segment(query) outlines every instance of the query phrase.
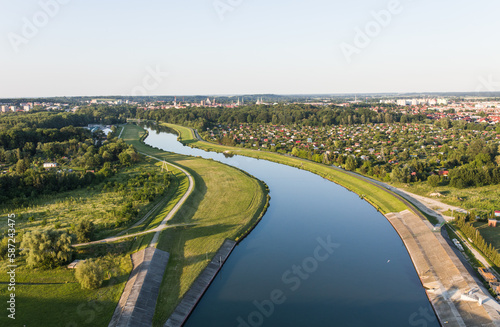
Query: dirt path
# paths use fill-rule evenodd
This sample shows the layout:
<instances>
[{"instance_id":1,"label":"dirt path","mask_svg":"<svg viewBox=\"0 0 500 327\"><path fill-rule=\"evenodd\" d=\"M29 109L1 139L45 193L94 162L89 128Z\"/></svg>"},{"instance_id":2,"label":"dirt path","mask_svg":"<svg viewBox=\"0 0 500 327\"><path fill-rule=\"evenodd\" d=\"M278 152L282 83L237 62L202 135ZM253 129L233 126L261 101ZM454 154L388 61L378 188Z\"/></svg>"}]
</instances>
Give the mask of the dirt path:
<instances>
[{"instance_id":1,"label":"dirt path","mask_svg":"<svg viewBox=\"0 0 500 327\"><path fill-rule=\"evenodd\" d=\"M156 233L153 238L149 246L155 247L157 243L159 238L160 232L168 228L167 223L177 212L182 206L191 194L194 188L194 181L192 176L187 171L180 167L169 162L168 164L183 172L187 176L189 181L189 185L188 189L184 195L172 209L165 217L160 224L160 225L155 228L148 230L131 234L111 237L101 240L84 243L76 244L72 245L75 247L79 247L92 244L106 243L113 242L127 238L138 236L154 232ZM145 153L139 152L144 155L158 161L164 161L164 160L154 157Z\"/></svg>"}]
</instances>

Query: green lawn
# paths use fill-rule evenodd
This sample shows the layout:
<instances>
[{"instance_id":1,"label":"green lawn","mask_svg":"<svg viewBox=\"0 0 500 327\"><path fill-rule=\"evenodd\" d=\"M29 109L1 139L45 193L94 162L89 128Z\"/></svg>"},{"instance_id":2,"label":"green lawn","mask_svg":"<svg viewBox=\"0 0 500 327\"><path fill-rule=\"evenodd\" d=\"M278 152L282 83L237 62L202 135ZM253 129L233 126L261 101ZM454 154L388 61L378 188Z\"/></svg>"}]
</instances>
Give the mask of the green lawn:
<instances>
[{"instance_id":1,"label":"green lawn","mask_svg":"<svg viewBox=\"0 0 500 327\"><path fill-rule=\"evenodd\" d=\"M135 241L131 239L121 241L114 244L102 244L78 250L74 257L82 259L90 257L98 258L105 272L105 280L101 288L94 290L82 290L74 275L74 271L63 267L45 270L26 267L23 257L17 258L15 297L16 301L16 321L9 319L6 314L0 315L0 326L107 326L112 316L132 268L130 253L143 243L143 239L148 236L141 236ZM10 293L7 288L7 284L3 284L0 290L0 299L7 299ZM0 264L0 271L7 272L7 265L5 261ZM4 273L0 278L2 283L6 283L8 276Z\"/></svg>"},{"instance_id":2,"label":"green lawn","mask_svg":"<svg viewBox=\"0 0 500 327\"><path fill-rule=\"evenodd\" d=\"M172 124L162 124L177 131L180 136L180 141L188 145L206 150L219 152L228 151L238 155L242 155L259 159L263 159L307 170L319 175L343 186L356 193L361 195L376 207L383 213L398 212L405 210L406 206L400 201L379 188L356 178L348 174L335 170L328 166L294 157L281 155L277 153L235 147L231 147L210 143L197 141L194 136L191 129L181 126Z\"/></svg>"},{"instance_id":3,"label":"green lawn","mask_svg":"<svg viewBox=\"0 0 500 327\"><path fill-rule=\"evenodd\" d=\"M475 209L478 211L491 212L495 210L500 210L500 197L499 186L495 185L473 188L459 189L448 186L439 186L434 188L425 183L410 184L405 188L410 192L429 197L430 193L438 192L444 195L439 198L439 201L466 209Z\"/></svg>"},{"instance_id":4,"label":"green lawn","mask_svg":"<svg viewBox=\"0 0 500 327\"><path fill-rule=\"evenodd\" d=\"M500 250L500 227L488 227L488 223L486 222L477 222L472 225L478 229L480 233L488 243L491 243L494 248L498 250Z\"/></svg>"},{"instance_id":5,"label":"green lawn","mask_svg":"<svg viewBox=\"0 0 500 327\"><path fill-rule=\"evenodd\" d=\"M185 169L193 176L195 183L195 189L184 205L168 224L171 228L163 231L159 239L158 248L170 253L170 258L160 291L154 322L154 326L162 326L175 308L198 275L206 266L226 238L235 240L239 238L259 220L267 204L266 188L262 182L235 168L210 160L170 153L150 147L138 141L145 131L136 125L127 125L122 137L129 143L134 145L137 150L173 163Z\"/></svg>"}]
</instances>

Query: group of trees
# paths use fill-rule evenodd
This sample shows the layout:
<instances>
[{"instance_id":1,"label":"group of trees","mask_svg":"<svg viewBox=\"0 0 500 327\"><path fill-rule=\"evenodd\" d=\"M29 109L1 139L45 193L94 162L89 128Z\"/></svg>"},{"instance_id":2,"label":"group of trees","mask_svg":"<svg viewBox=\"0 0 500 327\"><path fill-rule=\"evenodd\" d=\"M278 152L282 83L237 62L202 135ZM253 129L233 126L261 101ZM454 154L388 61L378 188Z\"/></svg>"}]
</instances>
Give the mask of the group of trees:
<instances>
[{"instance_id":1,"label":"group of trees","mask_svg":"<svg viewBox=\"0 0 500 327\"><path fill-rule=\"evenodd\" d=\"M473 241L474 245L486 255L486 257L498 267L500 267L500 253L493 247L491 243L487 243L482 236L478 231L478 229L473 226L471 222L467 222L467 217L459 217L456 221L457 225L460 229L467 237Z\"/></svg>"},{"instance_id":2,"label":"group of trees","mask_svg":"<svg viewBox=\"0 0 500 327\"><path fill-rule=\"evenodd\" d=\"M0 127L4 129L16 127L23 128L55 128L60 129L66 126L86 126L89 124L97 124L112 125L126 122L126 118L131 118L136 116L136 106L125 105L119 106L93 105L79 109L76 113L66 112L49 112L45 111L35 112L25 112L9 113L0 115Z\"/></svg>"},{"instance_id":3,"label":"group of trees","mask_svg":"<svg viewBox=\"0 0 500 327\"><path fill-rule=\"evenodd\" d=\"M70 235L62 231L51 230L45 231L31 231L23 235L21 245L22 250L21 254L25 255L27 267L50 269L57 267L70 262L73 255L72 240ZM94 260L90 259L79 263L76 268L75 277L82 287L88 289L95 289L100 287L104 279L104 275L101 266ZM93 232L93 224L88 222L83 222L79 225L77 234L79 241L86 241L89 232ZM1 246L0 250L4 250Z\"/></svg>"},{"instance_id":4,"label":"group of trees","mask_svg":"<svg viewBox=\"0 0 500 327\"><path fill-rule=\"evenodd\" d=\"M15 199L18 205L28 198L33 198L40 194L47 194L70 190L100 182L111 175L119 167L128 166L141 159L133 147L128 145L123 140L115 138L111 132L107 140L102 132L93 133L85 129L71 126L67 126L59 129L29 128L13 128L0 132L0 164L9 169L8 173L0 174L0 200L3 202ZM60 167L47 170L43 168L43 162L56 162Z\"/></svg>"},{"instance_id":5,"label":"group of trees","mask_svg":"<svg viewBox=\"0 0 500 327\"><path fill-rule=\"evenodd\" d=\"M393 111L383 113L374 111L362 106L355 108L348 107L344 108L332 106L320 107L305 104L281 105L271 106L264 105L232 108L194 108L174 110L154 110L137 112L137 118L158 121L164 121L172 123L191 126L203 130L222 124L228 125L246 123L290 125L295 124L310 126L349 125L370 123L417 122L427 121L427 116L422 114L414 115L404 115L399 112Z\"/></svg>"},{"instance_id":6,"label":"group of trees","mask_svg":"<svg viewBox=\"0 0 500 327\"><path fill-rule=\"evenodd\" d=\"M22 238L21 248L22 248L21 254L26 255L26 262L29 267L54 268L70 261L72 257L73 251L71 246L72 240L71 236L65 232L54 230L48 230L46 231L33 231L25 233Z\"/></svg>"}]
</instances>

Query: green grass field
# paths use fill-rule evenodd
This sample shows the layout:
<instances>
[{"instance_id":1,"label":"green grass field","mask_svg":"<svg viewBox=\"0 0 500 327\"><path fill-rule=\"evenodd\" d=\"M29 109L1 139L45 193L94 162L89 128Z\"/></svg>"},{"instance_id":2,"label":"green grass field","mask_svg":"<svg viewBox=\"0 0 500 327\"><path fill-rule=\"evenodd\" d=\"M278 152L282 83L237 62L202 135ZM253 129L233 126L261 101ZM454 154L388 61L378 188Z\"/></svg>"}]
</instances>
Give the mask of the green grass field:
<instances>
[{"instance_id":1,"label":"green grass field","mask_svg":"<svg viewBox=\"0 0 500 327\"><path fill-rule=\"evenodd\" d=\"M488 243L491 243L494 248L498 250L500 250L500 231L499 227L488 227L488 223L486 222L477 222L472 225L478 229L480 233Z\"/></svg>"},{"instance_id":2,"label":"green grass field","mask_svg":"<svg viewBox=\"0 0 500 327\"><path fill-rule=\"evenodd\" d=\"M480 212L482 211L490 213L495 210L500 210L500 194L498 185L493 185L473 188L459 189L448 186L440 186L433 188L426 183L410 184L405 188L410 192L429 197L431 193L438 192L442 194L438 201L470 210L474 209Z\"/></svg>"},{"instance_id":3,"label":"green grass field","mask_svg":"<svg viewBox=\"0 0 500 327\"><path fill-rule=\"evenodd\" d=\"M129 239L113 244L103 244L78 250L74 257L82 259L90 257L97 258L104 270L105 280L101 288L94 290L85 290L81 288L74 275L74 270L67 269L65 266L46 270L42 269L28 268L25 264L23 256L17 258L15 295L16 301L16 321L9 319L6 314L0 316L0 326L107 326L112 316L132 268L130 254L143 244L148 235L139 237L135 240ZM7 274L3 273L0 279L2 283L0 290L0 298L6 300L10 293L7 288ZM0 265L0 271L7 272L7 262L3 261Z\"/></svg>"},{"instance_id":4,"label":"green grass field","mask_svg":"<svg viewBox=\"0 0 500 327\"><path fill-rule=\"evenodd\" d=\"M406 206L400 201L379 188L349 175L333 169L325 165L294 157L281 155L276 153L235 147L231 147L205 142L201 142L196 139L190 129L182 126L171 124L162 124L177 131L180 137L180 141L187 145L210 151L222 152L229 151L234 154L272 161L310 171L334 182L337 183L362 196L376 207L383 213L398 212L405 210Z\"/></svg>"},{"instance_id":5,"label":"green grass field","mask_svg":"<svg viewBox=\"0 0 500 327\"><path fill-rule=\"evenodd\" d=\"M175 164L185 169L193 176L195 183L195 189L184 205L168 224L170 228L162 232L159 241L158 248L170 253L170 258L161 288L154 321L154 326L162 326L173 311L193 282L206 266L226 238L236 240L258 221L266 205L266 192L264 184L235 168L210 160L170 153L150 147L138 141L145 131L136 125L126 125L122 137L139 151Z\"/></svg>"}]
</instances>

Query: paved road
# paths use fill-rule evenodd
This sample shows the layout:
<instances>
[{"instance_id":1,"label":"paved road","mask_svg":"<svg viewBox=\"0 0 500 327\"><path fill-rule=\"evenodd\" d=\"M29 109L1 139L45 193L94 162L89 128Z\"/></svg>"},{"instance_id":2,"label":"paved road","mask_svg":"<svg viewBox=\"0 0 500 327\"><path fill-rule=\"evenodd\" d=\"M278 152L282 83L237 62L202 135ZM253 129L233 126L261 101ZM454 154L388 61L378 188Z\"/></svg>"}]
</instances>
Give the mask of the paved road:
<instances>
[{"instance_id":1,"label":"paved road","mask_svg":"<svg viewBox=\"0 0 500 327\"><path fill-rule=\"evenodd\" d=\"M101 240L84 243L76 244L72 245L75 247L78 247L86 245L103 243L114 242L123 239L142 235L147 234L152 232L156 232L149 246L156 246L159 236L160 232L168 228L167 223L177 212L180 209L192 192L194 188L194 181L192 176L187 171L180 167L171 163L167 163L170 165L178 169L184 173L188 178L189 182L189 186L187 191L179 201L165 217L160 224L160 225L155 228L148 230L131 234L120 236L111 237ZM144 155L158 161L164 161L164 160L154 157L145 153L139 152Z\"/></svg>"}]
</instances>

